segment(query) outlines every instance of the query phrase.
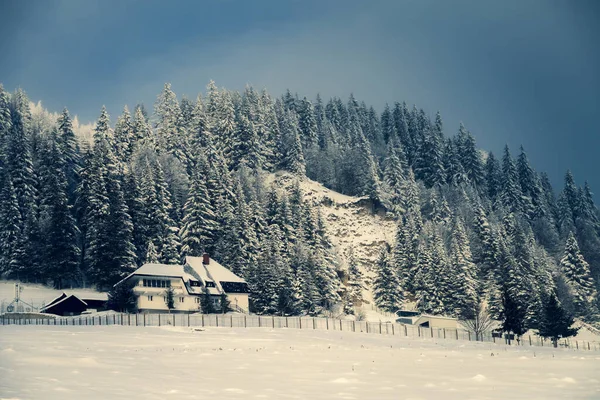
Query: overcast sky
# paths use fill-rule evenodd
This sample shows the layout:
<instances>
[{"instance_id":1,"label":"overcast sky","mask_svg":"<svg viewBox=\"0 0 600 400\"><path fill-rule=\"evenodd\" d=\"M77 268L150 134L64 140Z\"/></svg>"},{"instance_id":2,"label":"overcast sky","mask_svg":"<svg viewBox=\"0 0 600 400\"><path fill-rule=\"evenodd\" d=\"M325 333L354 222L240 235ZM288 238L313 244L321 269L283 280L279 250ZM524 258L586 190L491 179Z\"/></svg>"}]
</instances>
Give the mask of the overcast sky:
<instances>
[{"instance_id":1,"label":"overcast sky","mask_svg":"<svg viewBox=\"0 0 600 400\"><path fill-rule=\"evenodd\" d=\"M600 115L600 1L521 0L517 1L439 0L254 1L50 0L0 0L0 80L9 91L21 86L33 101L39 100L53 112L66 106L84 122L94 120L105 103L114 121L124 106L142 102L151 107L164 82L171 82L177 94L195 98L211 78L224 88L241 89L248 83L279 96L286 88L313 99L318 91L325 99L335 95L346 99L350 93L381 110L386 102L402 101L422 107L431 115L440 110L447 134L454 134L461 120L476 137L479 146L499 154L507 142L515 155L523 144L536 170L548 172L554 184L562 186L563 173L570 167L580 185L587 179L600 194L600 131L597 120Z\"/></svg>"}]
</instances>

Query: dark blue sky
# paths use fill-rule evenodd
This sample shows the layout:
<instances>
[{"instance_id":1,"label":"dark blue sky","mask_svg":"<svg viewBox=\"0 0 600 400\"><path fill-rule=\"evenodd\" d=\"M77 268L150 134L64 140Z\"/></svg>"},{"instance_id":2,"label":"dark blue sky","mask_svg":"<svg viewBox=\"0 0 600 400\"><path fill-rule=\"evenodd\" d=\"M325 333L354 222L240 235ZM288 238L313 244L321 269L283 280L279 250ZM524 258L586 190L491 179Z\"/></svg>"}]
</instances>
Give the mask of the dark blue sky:
<instances>
[{"instance_id":1,"label":"dark blue sky","mask_svg":"<svg viewBox=\"0 0 600 400\"><path fill-rule=\"evenodd\" d=\"M600 194L600 133L596 117L600 116L600 1L565 1L543 0L511 1L444 0L336 1L243 1L61 0L0 0L0 80L8 90L21 85L33 101L41 100L46 107L57 112L65 105L83 121L92 121L105 103L114 120L125 104L146 103L152 105L164 82L171 81L176 92L194 99L210 79L227 88L242 89L247 82L278 95L287 88L312 98L319 91L324 98L335 95L346 98L350 93L381 109L386 102L401 101L417 104L431 114L441 111L447 135L456 132L460 120L475 134L480 147L499 153L507 142L516 156L520 144L524 145L536 170L547 171L555 184L561 185L565 169L572 169L579 184L587 179Z\"/></svg>"}]
</instances>

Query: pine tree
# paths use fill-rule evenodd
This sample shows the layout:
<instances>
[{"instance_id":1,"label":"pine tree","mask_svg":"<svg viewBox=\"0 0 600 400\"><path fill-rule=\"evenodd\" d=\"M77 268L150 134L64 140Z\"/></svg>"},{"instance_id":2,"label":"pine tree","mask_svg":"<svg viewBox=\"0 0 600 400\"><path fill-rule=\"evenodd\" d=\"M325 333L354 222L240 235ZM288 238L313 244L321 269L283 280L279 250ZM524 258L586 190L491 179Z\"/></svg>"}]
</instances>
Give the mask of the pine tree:
<instances>
[{"instance_id":1,"label":"pine tree","mask_svg":"<svg viewBox=\"0 0 600 400\"><path fill-rule=\"evenodd\" d=\"M574 321L573 317L567 314L554 294L552 294L545 300L539 328L539 335L545 338L551 338L552 341L555 348L558 347L558 340L561 338L565 338L575 336L580 328L572 328Z\"/></svg>"},{"instance_id":2,"label":"pine tree","mask_svg":"<svg viewBox=\"0 0 600 400\"><path fill-rule=\"evenodd\" d=\"M450 282L451 309L453 310L455 315L460 315L465 311L474 307L477 301L476 267L472 260L470 245L468 238L463 225L460 219L456 218L453 226L450 247L450 263L452 274L448 277Z\"/></svg>"},{"instance_id":3,"label":"pine tree","mask_svg":"<svg viewBox=\"0 0 600 400\"><path fill-rule=\"evenodd\" d=\"M18 254L24 251L20 242L22 236L21 227L21 216L19 210L16 194L10 178L5 178L3 184L1 195L0 208L0 226L3 226L0 230L0 274L9 277L14 277L18 278L26 266L20 264L23 254Z\"/></svg>"},{"instance_id":4,"label":"pine tree","mask_svg":"<svg viewBox=\"0 0 600 400\"><path fill-rule=\"evenodd\" d=\"M390 312L394 312L401 308L404 300L402 295L402 291L398 277L392 266L390 259L390 248L385 244L380 253L377 263L376 277L373 282L373 294L376 305L383 310Z\"/></svg>"},{"instance_id":5,"label":"pine tree","mask_svg":"<svg viewBox=\"0 0 600 400\"><path fill-rule=\"evenodd\" d=\"M57 140L60 150L64 157L65 162L64 167L67 180L67 193L70 205L75 204L76 194L76 190L79 179L78 173L80 166L80 151L78 142L73 129L72 124L68 110L65 108L57 121L58 127L58 136Z\"/></svg>"},{"instance_id":6,"label":"pine tree","mask_svg":"<svg viewBox=\"0 0 600 400\"><path fill-rule=\"evenodd\" d=\"M184 216L182 222L181 236L182 246L182 252L187 255L191 255L200 256L210 247L216 227L215 220L216 217L212 207L207 189L201 176L197 172L192 178L187 201L184 207Z\"/></svg>"},{"instance_id":7,"label":"pine tree","mask_svg":"<svg viewBox=\"0 0 600 400\"><path fill-rule=\"evenodd\" d=\"M564 255L560 262L561 269L569 285L576 307L579 316L591 316L596 312L594 304L598 295L589 269L589 265L582 256L576 239L571 231L567 240Z\"/></svg>"},{"instance_id":8,"label":"pine tree","mask_svg":"<svg viewBox=\"0 0 600 400\"><path fill-rule=\"evenodd\" d=\"M88 274L92 281L100 287L106 287L115 283L132 270L134 266L135 255L133 243L133 228L121 186L121 179L110 141L111 136L106 108L103 108L95 130L94 139L94 147L89 174L84 177L91 180L83 185L89 185L89 198L85 200L88 204L86 212L86 225L88 226L86 234L87 250L85 255L87 260Z\"/></svg>"},{"instance_id":9,"label":"pine tree","mask_svg":"<svg viewBox=\"0 0 600 400\"><path fill-rule=\"evenodd\" d=\"M513 212L521 211L523 210L522 203L522 193L519 184L516 166L510 154L508 146L505 146L503 161L502 178L502 182L500 196L500 202L506 210Z\"/></svg>"},{"instance_id":10,"label":"pine tree","mask_svg":"<svg viewBox=\"0 0 600 400\"><path fill-rule=\"evenodd\" d=\"M458 149L460 156L460 161L467 177L472 184L476 186L482 185L484 181L484 173L483 166L480 155L476 147L474 137L466 129L461 122L457 138L458 145Z\"/></svg>"},{"instance_id":11,"label":"pine tree","mask_svg":"<svg viewBox=\"0 0 600 400\"><path fill-rule=\"evenodd\" d=\"M491 201L495 201L498 195L501 191L502 179L500 165L498 161L491 151L488 155L485 166L485 172L487 188L487 194Z\"/></svg>"},{"instance_id":12,"label":"pine tree","mask_svg":"<svg viewBox=\"0 0 600 400\"><path fill-rule=\"evenodd\" d=\"M346 301L344 309L345 313L350 314L354 314L354 306L363 302L363 291L364 287L363 280L363 275L358 266L358 265L351 248L347 261L348 269L347 273L348 277L346 293Z\"/></svg>"},{"instance_id":13,"label":"pine tree","mask_svg":"<svg viewBox=\"0 0 600 400\"><path fill-rule=\"evenodd\" d=\"M514 299L508 288L504 287L502 291L502 311L500 315L501 321L501 328L503 332L520 336L526 332L525 323L525 309L520 306ZM508 342L510 345L510 338Z\"/></svg>"},{"instance_id":14,"label":"pine tree","mask_svg":"<svg viewBox=\"0 0 600 400\"><path fill-rule=\"evenodd\" d=\"M66 162L57 142L57 132L53 131L44 165L44 169L42 186L41 213L41 224L44 241L43 257L44 261L44 275L52 280L55 288L61 289L63 284L76 278L79 261L79 251L76 240L77 229L68 202L68 183L64 172Z\"/></svg>"},{"instance_id":15,"label":"pine tree","mask_svg":"<svg viewBox=\"0 0 600 400\"><path fill-rule=\"evenodd\" d=\"M115 127L114 135L115 137L115 155L117 159L123 162L128 162L130 159L133 152L133 128L130 114L127 106L125 106L122 115L118 117Z\"/></svg>"},{"instance_id":16,"label":"pine tree","mask_svg":"<svg viewBox=\"0 0 600 400\"><path fill-rule=\"evenodd\" d=\"M151 240L148 244L148 246L145 257L145 263L155 264L159 263L157 250Z\"/></svg>"},{"instance_id":17,"label":"pine tree","mask_svg":"<svg viewBox=\"0 0 600 400\"><path fill-rule=\"evenodd\" d=\"M282 129L282 138L284 142L283 151L282 167L291 172L301 176L305 174L305 163L302 146L295 113L287 111L280 125Z\"/></svg>"}]
</instances>

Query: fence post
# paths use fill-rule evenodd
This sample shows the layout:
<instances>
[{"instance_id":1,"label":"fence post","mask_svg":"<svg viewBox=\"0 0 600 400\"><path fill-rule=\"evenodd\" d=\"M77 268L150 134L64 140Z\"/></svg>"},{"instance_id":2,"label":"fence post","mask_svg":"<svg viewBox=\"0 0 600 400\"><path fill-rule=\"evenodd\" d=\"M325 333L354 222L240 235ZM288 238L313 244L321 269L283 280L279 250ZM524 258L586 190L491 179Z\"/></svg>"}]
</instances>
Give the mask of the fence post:
<instances>
[{"instance_id":1,"label":"fence post","mask_svg":"<svg viewBox=\"0 0 600 400\"><path fill-rule=\"evenodd\" d=\"M326 317L326 329L329 330L329 324L328 317Z\"/></svg>"},{"instance_id":2,"label":"fence post","mask_svg":"<svg viewBox=\"0 0 600 400\"><path fill-rule=\"evenodd\" d=\"M457 328L455 332L456 340L458 340L459 339L458 330Z\"/></svg>"},{"instance_id":3,"label":"fence post","mask_svg":"<svg viewBox=\"0 0 600 400\"><path fill-rule=\"evenodd\" d=\"M395 335L394 323L393 325L392 323L392 335Z\"/></svg>"},{"instance_id":4,"label":"fence post","mask_svg":"<svg viewBox=\"0 0 600 400\"><path fill-rule=\"evenodd\" d=\"M355 322L353 319L352 324L352 331L355 332L356 332L355 327ZM341 320L340 321L341 323Z\"/></svg>"},{"instance_id":5,"label":"fence post","mask_svg":"<svg viewBox=\"0 0 600 400\"><path fill-rule=\"evenodd\" d=\"M288 328L288 318L286 315L285 320L285 327Z\"/></svg>"},{"instance_id":6,"label":"fence post","mask_svg":"<svg viewBox=\"0 0 600 400\"><path fill-rule=\"evenodd\" d=\"M418 337L421 337L421 330L420 326L417 326L418 330L417 328L418 332Z\"/></svg>"},{"instance_id":7,"label":"fence post","mask_svg":"<svg viewBox=\"0 0 600 400\"><path fill-rule=\"evenodd\" d=\"M188 312L187 317L187 327L191 326L190 325L190 315Z\"/></svg>"},{"instance_id":8,"label":"fence post","mask_svg":"<svg viewBox=\"0 0 600 400\"><path fill-rule=\"evenodd\" d=\"M471 333L472 332L468 331L468 340L471 341Z\"/></svg>"},{"instance_id":9,"label":"fence post","mask_svg":"<svg viewBox=\"0 0 600 400\"><path fill-rule=\"evenodd\" d=\"M161 314L158 314L158 325L160 328L161 324Z\"/></svg>"},{"instance_id":10,"label":"fence post","mask_svg":"<svg viewBox=\"0 0 600 400\"><path fill-rule=\"evenodd\" d=\"M302 329L302 322L301 317L298 317L299 321L299 329Z\"/></svg>"},{"instance_id":11,"label":"fence post","mask_svg":"<svg viewBox=\"0 0 600 400\"><path fill-rule=\"evenodd\" d=\"M248 316L244 315L244 328L247 328L247 317Z\"/></svg>"},{"instance_id":12,"label":"fence post","mask_svg":"<svg viewBox=\"0 0 600 400\"><path fill-rule=\"evenodd\" d=\"M588 350L590 350L590 344L588 340Z\"/></svg>"},{"instance_id":13,"label":"fence post","mask_svg":"<svg viewBox=\"0 0 600 400\"><path fill-rule=\"evenodd\" d=\"M446 339L446 331L444 327L443 330L443 338Z\"/></svg>"},{"instance_id":14,"label":"fence post","mask_svg":"<svg viewBox=\"0 0 600 400\"><path fill-rule=\"evenodd\" d=\"M144 312L143 317L143 325L145 328L146 324L146 315Z\"/></svg>"},{"instance_id":15,"label":"fence post","mask_svg":"<svg viewBox=\"0 0 600 400\"><path fill-rule=\"evenodd\" d=\"M204 314L202 314L201 317L201 326L203 327L205 326L204 319Z\"/></svg>"},{"instance_id":16,"label":"fence post","mask_svg":"<svg viewBox=\"0 0 600 400\"><path fill-rule=\"evenodd\" d=\"M434 338L433 331L433 327L430 327L430 332L432 340Z\"/></svg>"},{"instance_id":17,"label":"fence post","mask_svg":"<svg viewBox=\"0 0 600 400\"><path fill-rule=\"evenodd\" d=\"M315 317L312 318L313 329L316 329Z\"/></svg>"},{"instance_id":18,"label":"fence post","mask_svg":"<svg viewBox=\"0 0 600 400\"><path fill-rule=\"evenodd\" d=\"M576 349L578 350L579 349L578 342L576 339Z\"/></svg>"},{"instance_id":19,"label":"fence post","mask_svg":"<svg viewBox=\"0 0 600 400\"><path fill-rule=\"evenodd\" d=\"M233 317L234 316L230 315L230 327L233 328Z\"/></svg>"},{"instance_id":20,"label":"fence post","mask_svg":"<svg viewBox=\"0 0 600 400\"><path fill-rule=\"evenodd\" d=\"M258 321L259 329L261 326L261 318L262 317L258 316Z\"/></svg>"},{"instance_id":21,"label":"fence post","mask_svg":"<svg viewBox=\"0 0 600 400\"><path fill-rule=\"evenodd\" d=\"M215 314L216 327L219 327L218 320L218 314Z\"/></svg>"},{"instance_id":22,"label":"fence post","mask_svg":"<svg viewBox=\"0 0 600 400\"><path fill-rule=\"evenodd\" d=\"M342 331L343 330L342 325L342 320L341 319L339 320L340 324L340 331Z\"/></svg>"},{"instance_id":23,"label":"fence post","mask_svg":"<svg viewBox=\"0 0 600 400\"><path fill-rule=\"evenodd\" d=\"M369 324L367 320L366 323L366 333L369 333Z\"/></svg>"},{"instance_id":24,"label":"fence post","mask_svg":"<svg viewBox=\"0 0 600 400\"><path fill-rule=\"evenodd\" d=\"M275 327L274 316L272 316L272 327L274 330Z\"/></svg>"},{"instance_id":25,"label":"fence post","mask_svg":"<svg viewBox=\"0 0 600 400\"><path fill-rule=\"evenodd\" d=\"M382 334L382 323L380 320L379 325L379 333Z\"/></svg>"},{"instance_id":26,"label":"fence post","mask_svg":"<svg viewBox=\"0 0 600 400\"><path fill-rule=\"evenodd\" d=\"M532 344L531 335L529 335L529 344L531 347Z\"/></svg>"}]
</instances>

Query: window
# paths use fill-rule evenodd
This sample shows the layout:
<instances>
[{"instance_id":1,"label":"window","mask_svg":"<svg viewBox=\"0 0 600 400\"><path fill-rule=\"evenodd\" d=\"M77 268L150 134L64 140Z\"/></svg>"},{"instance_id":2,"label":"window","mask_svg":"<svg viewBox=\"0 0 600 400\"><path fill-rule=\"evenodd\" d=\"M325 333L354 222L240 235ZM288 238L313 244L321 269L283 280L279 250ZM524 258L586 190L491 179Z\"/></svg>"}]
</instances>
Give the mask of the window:
<instances>
[{"instance_id":1,"label":"window","mask_svg":"<svg viewBox=\"0 0 600 400\"><path fill-rule=\"evenodd\" d=\"M214 282L210 281L206 281L206 287L215 287L215 286Z\"/></svg>"},{"instance_id":2,"label":"window","mask_svg":"<svg viewBox=\"0 0 600 400\"><path fill-rule=\"evenodd\" d=\"M200 298L199 297L195 297L195 301L198 305L200 302Z\"/></svg>"},{"instance_id":3,"label":"window","mask_svg":"<svg viewBox=\"0 0 600 400\"><path fill-rule=\"evenodd\" d=\"M226 282L220 281L221 285L223 289L226 293L249 293L249 291L247 283L239 282Z\"/></svg>"},{"instance_id":4,"label":"window","mask_svg":"<svg viewBox=\"0 0 600 400\"><path fill-rule=\"evenodd\" d=\"M143 287L148 287L167 288L171 286L171 281L169 280L163 280L147 279L143 279Z\"/></svg>"},{"instance_id":5,"label":"window","mask_svg":"<svg viewBox=\"0 0 600 400\"><path fill-rule=\"evenodd\" d=\"M183 303L185 299L183 298L185 297L179 297L180 303Z\"/></svg>"},{"instance_id":6,"label":"window","mask_svg":"<svg viewBox=\"0 0 600 400\"><path fill-rule=\"evenodd\" d=\"M190 280L190 286L195 287L199 287L200 285L198 281Z\"/></svg>"},{"instance_id":7,"label":"window","mask_svg":"<svg viewBox=\"0 0 600 400\"><path fill-rule=\"evenodd\" d=\"M148 301L153 301L153 296L149 295L148 297L147 295Z\"/></svg>"}]
</instances>

